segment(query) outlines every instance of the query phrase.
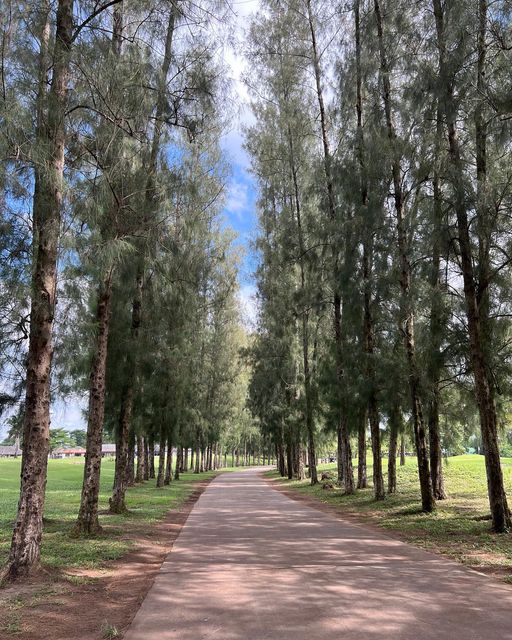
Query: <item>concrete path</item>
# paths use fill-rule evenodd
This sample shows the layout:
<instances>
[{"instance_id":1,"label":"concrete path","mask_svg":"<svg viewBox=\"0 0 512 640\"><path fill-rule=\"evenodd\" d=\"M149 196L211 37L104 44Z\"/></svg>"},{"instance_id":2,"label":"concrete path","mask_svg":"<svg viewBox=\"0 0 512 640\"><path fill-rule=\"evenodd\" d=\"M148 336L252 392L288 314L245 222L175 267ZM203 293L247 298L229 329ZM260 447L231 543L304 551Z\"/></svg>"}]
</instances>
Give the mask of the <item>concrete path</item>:
<instances>
[{"instance_id":1,"label":"concrete path","mask_svg":"<svg viewBox=\"0 0 512 640\"><path fill-rule=\"evenodd\" d=\"M512 640L512 589L440 557L428 553L359 525L343 521L294 501L269 486L254 469L241 472L223 474L210 484L197 503L124 640L373 640L443 640Z\"/></svg>"}]
</instances>

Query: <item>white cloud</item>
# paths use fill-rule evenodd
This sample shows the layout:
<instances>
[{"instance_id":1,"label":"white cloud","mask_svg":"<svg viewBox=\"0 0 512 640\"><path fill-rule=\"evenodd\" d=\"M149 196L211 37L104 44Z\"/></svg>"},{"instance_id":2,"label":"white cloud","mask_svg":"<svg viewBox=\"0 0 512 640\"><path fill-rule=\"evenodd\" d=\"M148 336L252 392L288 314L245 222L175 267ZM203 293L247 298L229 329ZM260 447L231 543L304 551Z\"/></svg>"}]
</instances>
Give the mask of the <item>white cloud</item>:
<instances>
[{"instance_id":1,"label":"white cloud","mask_svg":"<svg viewBox=\"0 0 512 640\"><path fill-rule=\"evenodd\" d=\"M86 397L76 396L72 396L68 398L58 398L53 404L51 410L51 428L62 428L66 430L82 429L86 429L86 421L83 412L87 407L87 401Z\"/></svg>"},{"instance_id":2,"label":"white cloud","mask_svg":"<svg viewBox=\"0 0 512 640\"><path fill-rule=\"evenodd\" d=\"M250 165L250 160L248 155L243 146L243 136L239 128L234 127L222 137L221 144L223 150L229 158L229 160L246 171Z\"/></svg>"},{"instance_id":3,"label":"white cloud","mask_svg":"<svg viewBox=\"0 0 512 640\"><path fill-rule=\"evenodd\" d=\"M242 286L239 291L238 297L239 297L241 317L242 323L247 330L255 330L259 311L255 285L248 284Z\"/></svg>"},{"instance_id":4,"label":"white cloud","mask_svg":"<svg viewBox=\"0 0 512 640\"><path fill-rule=\"evenodd\" d=\"M240 221L244 220L244 215L248 210L250 205L249 192L249 186L242 181L232 180L229 186L227 202L225 208L226 212L235 216Z\"/></svg>"}]
</instances>

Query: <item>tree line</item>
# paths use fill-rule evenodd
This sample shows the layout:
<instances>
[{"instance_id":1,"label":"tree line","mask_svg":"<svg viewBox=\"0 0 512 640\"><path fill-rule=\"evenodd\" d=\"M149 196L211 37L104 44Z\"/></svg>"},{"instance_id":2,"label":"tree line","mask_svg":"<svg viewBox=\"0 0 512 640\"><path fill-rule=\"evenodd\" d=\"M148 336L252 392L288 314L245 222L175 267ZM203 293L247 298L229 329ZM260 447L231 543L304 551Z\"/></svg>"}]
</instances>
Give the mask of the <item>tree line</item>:
<instances>
[{"instance_id":1,"label":"tree line","mask_svg":"<svg viewBox=\"0 0 512 640\"><path fill-rule=\"evenodd\" d=\"M20 500L4 579L13 580L27 575L39 563L50 436L50 411L54 397L88 398L83 487L73 535L93 535L101 529L98 517L102 441L105 433L116 442L115 479L109 506L112 513L126 512L126 489L135 482L154 477L159 488L184 471L218 468L227 449L238 457L264 450L257 434L253 435L245 406L245 389L239 352L246 340L239 313L237 271L241 257L232 232L221 218L229 167L219 145L230 119L229 90L221 53L229 11L225 3L181 0L45 0L35 3L24 0L6 0L1 11L0 110L1 187L0 226L0 341L2 388L0 407L9 417L11 437L21 436L22 458ZM155 468L155 442L161 447ZM173 449L177 459L171 469Z\"/></svg>"},{"instance_id":2,"label":"tree line","mask_svg":"<svg viewBox=\"0 0 512 640\"><path fill-rule=\"evenodd\" d=\"M251 66L246 78L256 122L246 130L246 145L259 186L258 289L260 312L257 334L248 356L254 368L250 386L250 407L275 445L281 474L302 479L307 464L312 484L318 482L317 447L328 437L337 439L338 479L348 494L367 486L366 441L370 433L374 495L377 501L396 491L396 458L404 436L412 441L418 464L418 479L422 510L430 513L445 496L442 459L462 439L472 437L484 453L493 530L504 532L512 525L500 461L500 448L510 427L511 210L511 3L480 0L412 3L401 0L355 0L339 3L304 0L264 0L250 27L246 54ZM387 483L382 462L384 448L388 455Z\"/></svg>"}]
</instances>

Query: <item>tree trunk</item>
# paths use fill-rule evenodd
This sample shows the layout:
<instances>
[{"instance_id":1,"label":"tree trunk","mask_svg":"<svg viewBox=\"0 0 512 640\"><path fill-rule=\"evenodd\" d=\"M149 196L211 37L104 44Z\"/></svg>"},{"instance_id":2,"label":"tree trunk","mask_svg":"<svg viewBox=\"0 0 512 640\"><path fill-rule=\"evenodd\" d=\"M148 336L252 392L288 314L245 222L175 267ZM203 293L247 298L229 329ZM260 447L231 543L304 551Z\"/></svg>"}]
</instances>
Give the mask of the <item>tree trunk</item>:
<instances>
[{"instance_id":1,"label":"tree trunk","mask_svg":"<svg viewBox=\"0 0 512 640\"><path fill-rule=\"evenodd\" d=\"M149 479L155 479L155 443L154 436L151 434L148 438L148 450L149 464L148 469L149 475Z\"/></svg>"},{"instance_id":2,"label":"tree trunk","mask_svg":"<svg viewBox=\"0 0 512 640\"><path fill-rule=\"evenodd\" d=\"M352 459L352 454L349 435L347 413L345 403L344 392L341 387L344 383L344 373L342 364L343 360L343 342L341 308L341 300L336 293L334 304L334 321L335 341L337 352L337 378L340 389L340 409L338 425L338 453L342 455L338 460L338 474L341 472L344 489L345 494L349 495L354 493L355 489Z\"/></svg>"},{"instance_id":3,"label":"tree trunk","mask_svg":"<svg viewBox=\"0 0 512 640\"><path fill-rule=\"evenodd\" d=\"M291 175L294 187L294 199L295 219L300 256L299 264L301 283L301 291L303 308L300 313L302 322L302 348L304 375L305 413L306 430L308 438L309 470L311 484L318 484L314 435L313 411L311 393L311 373L309 357L309 301L305 300L306 282L304 260L306 254L302 228L300 197L296 167L292 131L288 125L288 133Z\"/></svg>"},{"instance_id":4,"label":"tree trunk","mask_svg":"<svg viewBox=\"0 0 512 640\"><path fill-rule=\"evenodd\" d=\"M164 486L166 464L165 462L166 442L167 442L164 425L163 424L163 418L162 423L160 427L159 450L159 455L158 470L156 486L160 488ZM154 454L153 459L154 461Z\"/></svg>"},{"instance_id":5,"label":"tree trunk","mask_svg":"<svg viewBox=\"0 0 512 640\"><path fill-rule=\"evenodd\" d=\"M169 436L167 440L167 453L165 473L164 481L164 485L169 485L172 480L172 446L171 437ZM177 446L176 449L176 468L175 479L179 479L179 470L181 462L180 457L181 451L181 447Z\"/></svg>"},{"instance_id":6,"label":"tree trunk","mask_svg":"<svg viewBox=\"0 0 512 640\"><path fill-rule=\"evenodd\" d=\"M132 402L131 398L125 395L121 407L120 416L116 436L116 449L115 472L114 482L112 495L109 501L111 513L124 513L126 509L125 499L126 489L129 479L129 439L130 441L129 426L131 421L131 417L127 416L127 412L131 412L132 408Z\"/></svg>"},{"instance_id":7,"label":"tree trunk","mask_svg":"<svg viewBox=\"0 0 512 640\"><path fill-rule=\"evenodd\" d=\"M135 445L136 441L135 434L131 429L128 436L128 465L126 469L126 487L134 486L135 482Z\"/></svg>"},{"instance_id":8,"label":"tree trunk","mask_svg":"<svg viewBox=\"0 0 512 640\"><path fill-rule=\"evenodd\" d=\"M200 471L200 449L199 444L196 445L195 456L195 464L194 473L198 474Z\"/></svg>"},{"instance_id":9,"label":"tree trunk","mask_svg":"<svg viewBox=\"0 0 512 640\"><path fill-rule=\"evenodd\" d=\"M379 417L374 396L371 394L368 410L373 458L373 475L374 495L376 500L380 500L384 499L385 495L384 483L382 469L382 459Z\"/></svg>"},{"instance_id":10,"label":"tree trunk","mask_svg":"<svg viewBox=\"0 0 512 640\"><path fill-rule=\"evenodd\" d=\"M357 489L363 489L367 487L367 462L366 439L367 417L366 409L361 412L358 430L358 476Z\"/></svg>"},{"instance_id":11,"label":"tree trunk","mask_svg":"<svg viewBox=\"0 0 512 640\"><path fill-rule=\"evenodd\" d=\"M428 417L430 460L430 466L433 490L436 500L441 500L446 498L443 475L439 414L439 402L440 392L439 385L442 363L442 354L441 350L443 330L442 311L442 289L440 264L443 212L439 170L441 150L442 126L442 116L439 103L437 109L436 144L436 153L433 178L433 204L434 214L432 240L432 260L430 280L431 293L429 363L428 370L429 392Z\"/></svg>"},{"instance_id":12,"label":"tree trunk","mask_svg":"<svg viewBox=\"0 0 512 640\"><path fill-rule=\"evenodd\" d=\"M149 445L149 441L147 436L143 438L144 465L143 470L143 477L144 481L148 481L150 478L150 466Z\"/></svg>"},{"instance_id":13,"label":"tree trunk","mask_svg":"<svg viewBox=\"0 0 512 640\"><path fill-rule=\"evenodd\" d=\"M125 383L121 398L121 404L116 443L116 466L113 490L110 502L110 511L114 513L121 513L126 510L125 501L126 487L135 482L141 482L144 476L139 474L139 467L142 473L144 471L140 466L141 450L137 449L137 476L133 477L134 448L135 443L132 425L135 382L132 375ZM133 371L135 367L135 350L139 334L141 321L143 278L139 273L136 283L136 291L132 303L130 339L134 348L126 353L126 369ZM139 437L137 441L139 447ZM129 447L132 442L133 447Z\"/></svg>"},{"instance_id":14,"label":"tree trunk","mask_svg":"<svg viewBox=\"0 0 512 640\"><path fill-rule=\"evenodd\" d=\"M282 440L278 443L278 469L281 477L285 477L287 475L285 455L284 454L284 448ZM259 456L257 460L257 465L261 464L260 463Z\"/></svg>"},{"instance_id":15,"label":"tree trunk","mask_svg":"<svg viewBox=\"0 0 512 640\"><path fill-rule=\"evenodd\" d=\"M499 453L497 420L493 374L484 339L488 335L489 315L485 298L488 294L489 282L482 279L489 270L488 255L484 245L486 240L481 235L485 225L486 209L482 204L482 197L477 197L477 231L479 237L480 280L478 284L474 269L465 188L464 168L459 145L456 125L457 111L445 39L444 11L440 0L433 0L439 55L439 77L443 84L443 109L448 133L449 157L454 179L455 200L454 205L457 221L459 251L463 277L472 367L479 413L486 469L489 500L494 532L505 532L512 524L505 491ZM482 84L485 65L485 35L487 19L487 1L479 0L478 9L479 24L478 45L477 85ZM476 119L477 155L477 176L478 196L485 187L485 130L484 119L480 122L477 108Z\"/></svg>"},{"instance_id":16,"label":"tree trunk","mask_svg":"<svg viewBox=\"0 0 512 640\"><path fill-rule=\"evenodd\" d=\"M401 409L399 403L395 400L389 418L389 430L390 428L389 439L388 468L388 493L391 494L396 493L397 484L396 469L397 448L398 434L402 429L401 418Z\"/></svg>"},{"instance_id":17,"label":"tree trunk","mask_svg":"<svg viewBox=\"0 0 512 640\"><path fill-rule=\"evenodd\" d=\"M390 74L384 42L382 13L379 0L374 0L375 13L376 17L380 57L380 66L385 117L388 134L393 156L392 161L392 174L396 220L397 241L401 270L400 284L401 288L401 310L404 321L404 340L407 359L415 443L418 462L418 471L423 512L432 512L435 508L435 504L430 473L424 421L420 397L420 377L417 369L414 330L414 310L410 301L411 271L408 249L408 244L404 219L404 195L402 190L400 157L396 142L396 135L391 103L391 95Z\"/></svg>"},{"instance_id":18,"label":"tree trunk","mask_svg":"<svg viewBox=\"0 0 512 640\"><path fill-rule=\"evenodd\" d=\"M56 298L57 270L57 259L60 229L65 140L65 119L73 24L73 0L58 0L55 41L53 55L53 74L48 99L47 125L42 132L48 164L38 177L38 188L34 191L33 216L37 226L37 246L34 253L35 261L32 278L30 332L27 365L26 390L22 461L22 472L18 511L12 538L8 562L2 577L11 581L26 575L39 563L43 524L43 515L49 447L50 407L50 376L53 350L52 335Z\"/></svg>"},{"instance_id":19,"label":"tree trunk","mask_svg":"<svg viewBox=\"0 0 512 640\"><path fill-rule=\"evenodd\" d=\"M406 462L405 442L405 438L403 434L401 435L400 446L400 466L405 466Z\"/></svg>"},{"instance_id":20,"label":"tree trunk","mask_svg":"<svg viewBox=\"0 0 512 640\"><path fill-rule=\"evenodd\" d=\"M104 418L106 364L112 290L112 276L109 272L98 292L96 317L97 333L90 376L89 393L89 404L86 449L83 480L79 512L74 531L75 535L93 535L101 530L98 517L98 502L100 487L100 477L102 454L102 446Z\"/></svg>"},{"instance_id":21,"label":"tree trunk","mask_svg":"<svg viewBox=\"0 0 512 640\"><path fill-rule=\"evenodd\" d=\"M293 479L294 468L293 451L291 437L291 432L288 436L287 451L286 450L287 458L287 476L289 480ZM263 458L263 465L264 463L264 456Z\"/></svg>"},{"instance_id":22,"label":"tree trunk","mask_svg":"<svg viewBox=\"0 0 512 640\"><path fill-rule=\"evenodd\" d=\"M137 435L137 465L135 482L139 483L143 482L145 474L145 460L144 443L143 439L141 435Z\"/></svg>"},{"instance_id":23,"label":"tree trunk","mask_svg":"<svg viewBox=\"0 0 512 640\"><path fill-rule=\"evenodd\" d=\"M176 457L175 468L174 479L179 481L181 471L183 467L184 452L188 450L180 446L176 446ZM171 448L171 442L169 439L168 447ZM172 453L167 455L172 459Z\"/></svg>"},{"instance_id":24,"label":"tree trunk","mask_svg":"<svg viewBox=\"0 0 512 640\"><path fill-rule=\"evenodd\" d=\"M298 479L303 481L306 477L305 466L306 468L306 461L307 449L301 445L298 449ZM270 466L271 461L269 455L268 459L268 463Z\"/></svg>"}]
</instances>

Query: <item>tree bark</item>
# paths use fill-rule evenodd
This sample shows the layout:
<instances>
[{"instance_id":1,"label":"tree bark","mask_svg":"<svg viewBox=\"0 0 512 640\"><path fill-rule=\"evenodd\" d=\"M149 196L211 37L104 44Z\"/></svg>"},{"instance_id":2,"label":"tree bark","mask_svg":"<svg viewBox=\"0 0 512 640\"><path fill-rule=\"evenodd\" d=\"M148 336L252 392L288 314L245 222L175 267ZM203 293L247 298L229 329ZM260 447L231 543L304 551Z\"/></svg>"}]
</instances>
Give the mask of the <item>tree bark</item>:
<instances>
[{"instance_id":1,"label":"tree bark","mask_svg":"<svg viewBox=\"0 0 512 640\"><path fill-rule=\"evenodd\" d=\"M396 493L397 485L396 463L397 453L398 433L402 430L401 419L401 409L399 403L395 400L392 407L389 418L389 427L390 431L389 438L388 469L388 493L391 494Z\"/></svg>"},{"instance_id":2,"label":"tree bark","mask_svg":"<svg viewBox=\"0 0 512 640\"><path fill-rule=\"evenodd\" d=\"M371 394L368 410L373 458L373 474L374 496L376 500L380 500L384 499L385 495L384 483L382 469L382 459L379 417L374 396Z\"/></svg>"},{"instance_id":3,"label":"tree bark","mask_svg":"<svg viewBox=\"0 0 512 640\"><path fill-rule=\"evenodd\" d=\"M112 275L110 271L98 292L96 317L97 331L90 377L89 394L89 403L86 450L80 507L74 531L75 535L93 535L101 530L98 517L98 502L100 487L100 479L104 418L106 365L112 291Z\"/></svg>"},{"instance_id":4,"label":"tree bark","mask_svg":"<svg viewBox=\"0 0 512 640\"><path fill-rule=\"evenodd\" d=\"M367 417L366 408L361 413L358 429L358 475L357 488L362 489L367 488L367 454L366 439Z\"/></svg>"},{"instance_id":5,"label":"tree bark","mask_svg":"<svg viewBox=\"0 0 512 640\"><path fill-rule=\"evenodd\" d=\"M181 470L183 463L183 448L178 445L176 448L176 463L174 466L174 479L179 481L180 477Z\"/></svg>"},{"instance_id":6,"label":"tree bark","mask_svg":"<svg viewBox=\"0 0 512 640\"><path fill-rule=\"evenodd\" d=\"M129 481L129 463L130 459L129 444L129 427L130 421L127 417L126 412L131 410L132 404L131 399L125 396L121 408L116 437L116 450L115 471L113 489L112 495L109 500L110 508L110 513L124 513L126 509L125 499L126 487Z\"/></svg>"},{"instance_id":7,"label":"tree bark","mask_svg":"<svg viewBox=\"0 0 512 640\"><path fill-rule=\"evenodd\" d=\"M294 469L294 463L293 450L292 441L291 430L289 427L288 432L288 438L286 454L287 454L287 476L289 480L293 479ZM263 464L264 462L264 456L263 458Z\"/></svg>"},{"instance_id":8,"label":"tree bark","mask_svg":"<svg viewBox=\"0 0 512 640\"><path fill-rule=\"evenodd\" d=\"M150 464L149 445L149 441L147 435L143 439L144 454L143 481L148 481L150 478Z\"/></svg>"},{"instance_id":9,"label":"tree bark","mask_svg":"<svg viewBox=\"0 0 512 640\"><path fill-rule=\"evenodd\" d=\"M401 435L400 444L400 466L405 466L406 462L405 442L405 438L403 434Z\"/></svg>"},{"instance_id":10,"label":"tree bark","mask_svg":"<svg viewBox=\"0 0 512 640\"><path fill-rule=\"evenodd\" d=\"M143 438L139 433L136 438L137 442L137 464L135 482L139 483L143 482L145 474L145 463L144 440Z\"/></svg>"},{"instance_id":11,"label":"tree bark","mask_svg":"<svg viewBox=\"0 0 512 640\"><path fill-rule=\"evenodd\" d=\"M135 453L136 437L132 429L129 434L128 441L128 465L126 469L126 483L127 487L134 486L135 482Z\"/></svg>"},{"instance_id":12,"label":"tree bark","mask_svg":"<svg viewBox=\"0 0 512 640\"><path fill-rule=\"evenodd\" d=\"M66 136L65 117L68 95L67 86L69 73L73 23L73 0L58 0L57 17L53 61L53 75L48 97L47 126L41 132L48 158L44 173L40 173L33 201L33 216L37 226L37 246L35 250L35 267L32 274L31 309L29 347L27 362L26 392L23 437L22 468L20 495L7 566L2 577L11 581L27 575L39 563L43 524L43 515L49 446L50 408L50 376L53 351L52 334L56 300L57 270L57 260L63 192L64 153Z\"/></svg>"},{"instance_id":13,"label":"tree bark","mask_svg":"<svg viewBox=\"0 0 512 640\"><path fill-rule=\"evenodd\" d=\"M311 484L318 484L315 446L311 383L311 371L309 355L309 303L305 300L306 282L304 259L306 255L302 226L300 196L293 141L292 130L288 124L288 135L291 175L294 189L295 222L297 229L297 235L300 254L299 265L301 289L301 302L303 307L300 312L302 324L302 348L304 375L305 413L306 430L308 438L309 470Z\"/></svg>"},{"instance_id":14,"label":"tree bark","mask_svg":"<svg viewBox=\"0 0 512 640\"><path fill-rule=\"evenodd\" d=\"M149 463L148 467L149 479L155 479L155 440L153 434L148 435L148 451Z\"/></svg>"},{"instance_id":15,"label":"tree bark","mask_svg":"<svg viewBox=\"0 0 512 640\"><path fill-rule=\"evenodd\" d=\"M172 480L172 443L170 435L167 440L167 454L165 474L164 481L164 485L169 485ZM182 453L182 450L180 446L176 446L176 468L175 479L179 480L180 469L181 462L180 457Z\"/></svg>"},{"instance_id":16,"label":"tree bark","mask_svg":"<svg viewBox=\"0 0 512 640\"><path fill-rule=\"evenodd\" d=\"M165 428L163 424L163 417L162 417L160 429L159 448L159 455L158 470L156 486L160 488L164 486L165 482L166 463L165 459L166 447L167 440L165 432Z\"/></svg>"},{"instance_id":17,"label":"tree bark","mask_svg":"<svg viewBox=\"0 0 512 640\"><path fill-rule=\"evenodd\" d=\"M195 458L195 462L194 473L198 474L200 471L200 447L198 442L196 446Z\"/></svg>"}]
</instances>

